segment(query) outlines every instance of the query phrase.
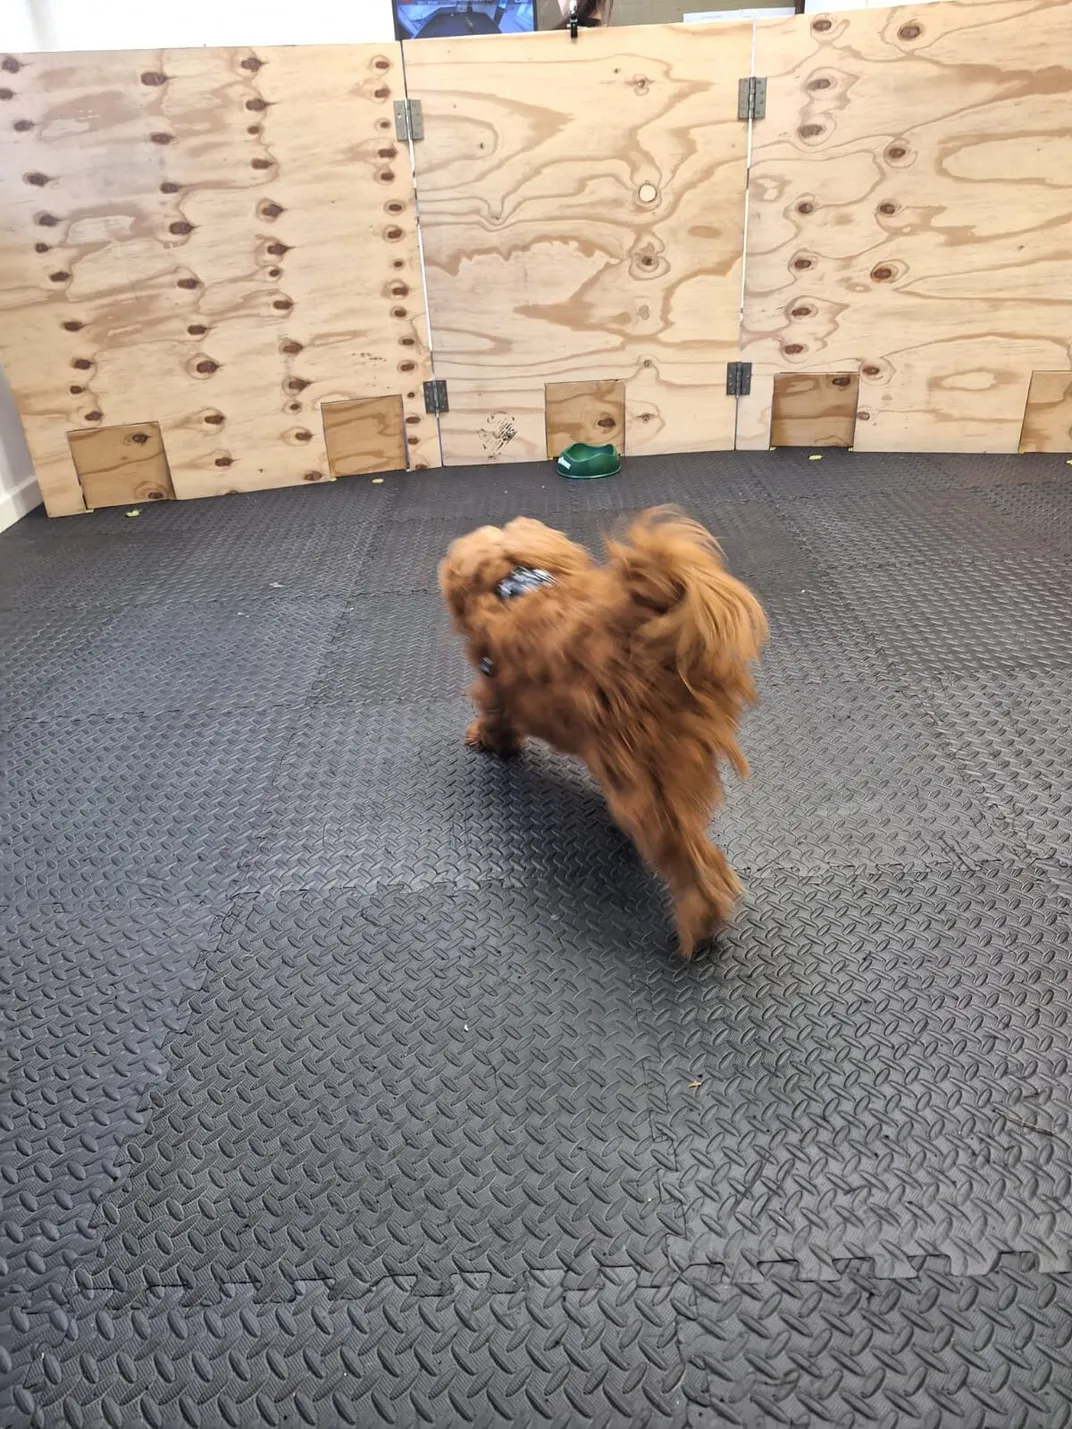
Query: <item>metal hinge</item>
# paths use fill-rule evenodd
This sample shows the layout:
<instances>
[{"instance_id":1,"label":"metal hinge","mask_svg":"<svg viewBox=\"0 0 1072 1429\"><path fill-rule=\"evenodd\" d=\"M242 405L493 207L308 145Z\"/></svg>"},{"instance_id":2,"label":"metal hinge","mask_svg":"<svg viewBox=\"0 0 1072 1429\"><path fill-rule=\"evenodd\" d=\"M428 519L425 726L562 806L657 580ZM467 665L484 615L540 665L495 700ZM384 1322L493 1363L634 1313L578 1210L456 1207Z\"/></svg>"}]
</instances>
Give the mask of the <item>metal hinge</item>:
<instances>
[{"instance_id":1,"label":"metal hinge","mask_svg":"<svg viewBox=\"0 0 1072 1429\"><path fill-rule=\"evenodd\" d=\"M765 115L767 83L766 78L752 77L740 78L738 90L738 119L743 121L764 119Z\"/></svg>"},{"instance_id":2,"label":"metal hinge","mask_svg":"<svg viewBox=\"0 0 1072 1429\"><path fill-rule=\"evenodd\" d=\"M426 414L444 414L449 412L449 405L446 381L441 380L423 382Z\"/></svg>"},{"instance_id":3,"label":"metal hinge","mask_svg":"<svg viewBox=\"0 0 1072 1429\"><path fill-rule=\"evenodd\" d=\"M734 397L742 397L750 395L751 387L752 364L748 362L732 362L727 364L726 395Z\"/></svg>"},{"instance_id":4,"label":"metal hinge","mask_svg":"<svg viewBox=\"0 0 1072 1429\"><path fill-rule=\"evenodd\" d=\"M424 139L424 130L422 106L419 99L396 100L393 104L396 136L399 142L418 141Z\"/></svg>"}]
</instances>

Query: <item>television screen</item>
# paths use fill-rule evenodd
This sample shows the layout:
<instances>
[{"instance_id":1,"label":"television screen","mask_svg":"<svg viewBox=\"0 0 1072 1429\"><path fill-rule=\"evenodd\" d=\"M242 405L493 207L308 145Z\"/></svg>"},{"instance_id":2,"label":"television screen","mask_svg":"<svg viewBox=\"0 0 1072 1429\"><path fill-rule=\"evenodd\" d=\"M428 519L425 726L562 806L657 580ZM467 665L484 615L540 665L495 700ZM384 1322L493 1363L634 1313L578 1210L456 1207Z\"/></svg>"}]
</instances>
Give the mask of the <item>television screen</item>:
<instances>
[{"instance_id":1,"label":"television screen","mask_svg":"<svg viewBox=\"0 0 1072 1429\"><path fill-rule=\"evenodd\" d=\"M400 41L428 37L446 37L533 32L535 28L534 9L535 0L395 0L396 35Z\"/></svg>"}]
</instances>

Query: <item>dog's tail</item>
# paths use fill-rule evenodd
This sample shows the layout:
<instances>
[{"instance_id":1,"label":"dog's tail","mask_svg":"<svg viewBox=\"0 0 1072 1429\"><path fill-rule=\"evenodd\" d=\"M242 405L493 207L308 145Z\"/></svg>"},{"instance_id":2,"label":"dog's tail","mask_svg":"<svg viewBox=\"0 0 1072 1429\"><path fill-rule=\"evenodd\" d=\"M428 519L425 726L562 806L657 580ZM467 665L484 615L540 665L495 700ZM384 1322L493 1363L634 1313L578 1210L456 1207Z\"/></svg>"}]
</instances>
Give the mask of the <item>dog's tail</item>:
<instances>
[{"instance_id":1,"label":"dog's tail","mask_svg":"<svg viewBox=\"0 0 1072 1429\"><path fill-rule=\"evenodd\" d=\"M700 524L672 508L656 508L637 517L620 538L606 541L608 557L637 609L649 613L634 630L634 658L647 653L655 670L673 670L691 693L701 699L722 695L744 704L756 700L752 668L766 641L767 623L762 607L749 589L726 570L718 543Z\"/></svg>"}]
</instances>

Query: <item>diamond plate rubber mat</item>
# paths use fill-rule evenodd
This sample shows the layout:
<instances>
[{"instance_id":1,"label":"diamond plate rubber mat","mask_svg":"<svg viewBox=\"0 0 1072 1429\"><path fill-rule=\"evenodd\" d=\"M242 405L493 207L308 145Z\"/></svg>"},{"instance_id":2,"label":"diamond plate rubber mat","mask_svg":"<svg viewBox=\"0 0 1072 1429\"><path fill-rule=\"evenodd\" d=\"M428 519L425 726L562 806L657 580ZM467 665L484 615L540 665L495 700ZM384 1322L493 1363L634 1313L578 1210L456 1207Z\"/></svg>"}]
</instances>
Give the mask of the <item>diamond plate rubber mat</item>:
<instances>
[{"instance_id":1,"label":"diamond plate rubber mat","mask_svg":"<svg viewBox=\"0 0 1072 1429\"><path fill-rule=\"evenodd\" d=\"M262 1425L900 1426L1072 1427L1072 568L1072 472L1060 457L867 456L783 451L632 460L608 482L562 482L547 464L396 476L47 522L37 513L0 537L0 1419L2 1425L260 1429ZM592 546L635 508L677 502L711 528L767 606L772 631L758 706L742 730L754 777L730 788L713 830L750 885L741 916L694 965L677 963L664 893L614 827L588 774L536 745L504 764L464 749L466 668L436 594L436 566L450 538L480 523L536 514Z\"/></svg>"}]
</instances>

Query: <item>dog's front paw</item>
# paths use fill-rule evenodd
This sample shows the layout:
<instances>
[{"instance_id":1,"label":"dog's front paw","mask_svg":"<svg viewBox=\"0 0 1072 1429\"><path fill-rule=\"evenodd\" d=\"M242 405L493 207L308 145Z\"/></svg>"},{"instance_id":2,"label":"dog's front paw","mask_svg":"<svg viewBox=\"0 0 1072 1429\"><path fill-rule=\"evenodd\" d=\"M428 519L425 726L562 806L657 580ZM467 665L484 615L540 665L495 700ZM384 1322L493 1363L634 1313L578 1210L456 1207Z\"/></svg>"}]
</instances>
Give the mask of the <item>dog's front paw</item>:
<instances>
[{"instance_id":1,"label":"dog's front paw","mask_svg":"<svg viewBox=\"0 0 1072 1429\"><path fill-rule=\"evenodd\" d=\"M490 750L491 746L487 740L485 727L480 719L476 719L469 726L466 732L466 743L468 747L479 751L486 752Z\"/></svg>"},{"instance_id":2,"label":"dog's front paw","mask_svg":"<svg viewBox=\"0 0 1072 1429\"><path fill-rule=\"evenodd\" d=\"M471 723L466 734L466 742L469 747L479 751L493 753L503 758L509 758L518 754L521 750L523 741L520 736L511 731L507 732L497 731L493 733L482 719L478 718Z\"/></svg>"}]
</instances>

